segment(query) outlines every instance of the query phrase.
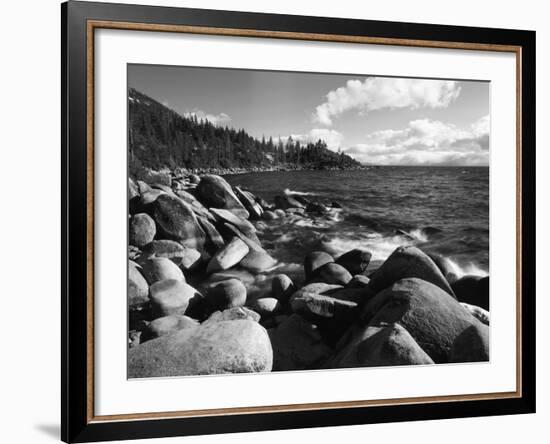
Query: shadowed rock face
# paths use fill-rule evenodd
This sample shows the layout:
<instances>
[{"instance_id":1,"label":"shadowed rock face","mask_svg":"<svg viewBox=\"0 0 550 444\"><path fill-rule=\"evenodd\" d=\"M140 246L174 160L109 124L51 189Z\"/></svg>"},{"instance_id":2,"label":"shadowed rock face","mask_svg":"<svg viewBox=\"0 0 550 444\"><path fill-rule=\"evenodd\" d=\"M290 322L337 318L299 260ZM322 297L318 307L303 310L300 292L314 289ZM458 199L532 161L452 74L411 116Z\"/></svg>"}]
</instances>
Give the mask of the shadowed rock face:
<instances>
[{"instance_id":1,"label":"shadowed rock face","mask_svg":"<svg viewBox=\"0 0 550 444\"><path fill-rule=\"evenodd\" d=\"M334 262L333 257L329 254L325 252L321 251L314 251L305 256L304 263L304 269L306 280L308 280L313 276L313 272L321 267L326 264Z\"/></svg>"},{"instance_id":2,"label":"shadowed rock face","mask_svg":"<svg viewBox=\"0 0 550 444\"><path fill-rule=\"evenodd\" d=\"M456 338L467 328L481 323L475 318L450 295L435 285L417 278L402 279L375 296L365 307L363 314L363 320L370 325L379 325L383 323L398 323L404 327L427 354L437 363L449 362L451 348Z\"/></svg>"},{"instance_id":3,"label":"shadowed rock face","mask_svg":"<svg viewBox=\"0 0 550 444\"><path fill-rule=\"evenodd\" d=\"M450 355L450 362L458 363L461 362L476 362L489 361L489 327L483 324L476 324L478 325L473 325L462 332L455 340L452 347Z\"/></svg>"},{"instance_id":4,"label":"shadowed rock face","mask_svg":"<svg viewBox=\"0 0 550 444\"><path fill-rule=\"evenodd\" d=\"M267 331L256 322L248 320L234 320L208 323L196 328L182 330L175 333L152 340L130 350L128 355L129 363L129 378L137 378L192 375L235 373L256 372L267 372L272 369L273 361L273 352Z\"/></svg>"},{"instance_id":5,"label":"shadowed rock face","mask_svg":"<svg viewBox=\"0 0 550 444\"><path fill-rule=\"evenodd\" d=\"M454 297L454 293L451 287L433 260L418 248L412 246L398 247L388 258L370 277L370 287L376 292L383 290L401 279L410 278L418 278L431 283L439 287Z\"/></svg>"},{"instance_id":6,"label":"shadowed rock face","mask_svg":"<svg viewBox=\"0 0 550 444\"><path fill-rule=\"evenodd\" d=\"M434 364L433 360L429 356L417 343L403 326L395 324L367 327L353 338L350 342L336 357L330 364L331 367L341 368L352 367L387 366L396 365L411 365Z\"/></svg>"},{"instance_id":7,"label":"shadowed rock face","mask_svg":"<svg viewBox=\"0 0 550 444\"><path fill-rule=\"evenodd\" d=\"M177 197L164 194L158 197L153 205L153 217L161 234L167 238L179 241L182 245L202 251L205 241L205 234L199 224L193 211L187 204Z\"/></svg>"},{"instance_id":8,"label":"shadowed rock face","mask_svg":"<svg viewBox=\"0 0 550 444\"><path fill-rule=\"evenodd\" d=\"M203 175L197 188L198 195L201 202L208 207L212 207L229 210L234 214L248 220L249 214L234 193L231 187L224 179L219 176L213 175Z\"/></svg>"},{"instance_id":9,"label":"shadowed rock face","mask_svg":"<svg viewBox=\"0 0 550 444\"><path fill-rule=\"evenodd\" d=\"M452 283L452 287L459 301L480 307L486 310L489 310L489 277L483 277L471 275L466 275Z\"/></svg>"},{"instance_id":10,"label":"shadowed rock face","mask_svg":"<svg viewBox=\"0 0 550 444\"><path fill-rule=\"evenodd\" d=\"M348 270L352 275L359 275L365 271L369 265L372 254L365 250L359 249L355 249L343 254L337 258L336 263L342 266Z\"/></svg>"},{"instance_id":11,"label":"shadowed rock face","mask_svg":"<svg viewBox=\"0 0 550 444\"><path fill-rule=\"evenodd\" d=\"M148 297L149 287L147 281L140 271L141 267L132 261L129 261L128 288L128 303L130 308L135 308L149 301Z\"/></svg>"},{"instance_id":12,"label":"shadowed rock face","mask_svg":"<svg viewBox=\"0 0 550 444\"><path fill-rule=\"evenodd\" d=\"M331 350L323 341L320 333L317 327L297 314L294 314L287 318L275 329L269 330L270 337L273 345L274 361L273 366L273 370L285 371L286 370L299 370L313 367L314 365L327 358L330 354Z\"/></svg>"}]
</instances>

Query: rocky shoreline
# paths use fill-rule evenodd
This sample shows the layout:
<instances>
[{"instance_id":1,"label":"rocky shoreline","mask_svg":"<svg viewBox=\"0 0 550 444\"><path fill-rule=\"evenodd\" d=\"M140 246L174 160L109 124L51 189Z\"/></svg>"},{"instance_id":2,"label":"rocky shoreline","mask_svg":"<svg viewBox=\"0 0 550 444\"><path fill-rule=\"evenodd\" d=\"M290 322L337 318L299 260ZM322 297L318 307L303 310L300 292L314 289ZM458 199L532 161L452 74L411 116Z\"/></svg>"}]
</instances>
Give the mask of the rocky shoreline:
<instances>
[{"instance_id":1,"label":"rocky shoreline","mask_svg":"<svg viewBox=\"0 0 550 444\"><path fill-rule=\"evenodd\" d=\"M239 187L231 187L221 176L177 171L172 174L152 173L147 181L129 180L129 279L128 286L129 332L128 374L130 378L403 365L489 361L489 277L464 276L458 280L445 258L427 254L413 246L400 246L376 269L367 271L371 258L371 252L357 248L335 258L324 251L304 252L303 274L298 278L282 273L281 264L264 249L257 228L275 219L290 223L299 219L328 217L340 209L338 202L326 203L312 201L300 195L283 193L270 203Z\"/></svg>"}]
</instances>

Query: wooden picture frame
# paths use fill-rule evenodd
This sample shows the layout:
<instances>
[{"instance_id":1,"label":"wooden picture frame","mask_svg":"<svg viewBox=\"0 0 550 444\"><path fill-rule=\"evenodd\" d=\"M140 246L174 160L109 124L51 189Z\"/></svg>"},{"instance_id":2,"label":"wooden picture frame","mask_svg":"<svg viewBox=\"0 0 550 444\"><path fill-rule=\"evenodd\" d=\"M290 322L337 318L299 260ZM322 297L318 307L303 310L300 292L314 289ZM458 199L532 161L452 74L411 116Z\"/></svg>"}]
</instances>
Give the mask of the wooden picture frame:
<instances>
[{"instance_id":1,"label":"wooden picture frame","mask_svg":"<svg viewBox=\"0 0 550 444\"><path fill-rule=\"evenodd\" d=\"M66 442L82 442L312 427L528 413L535 412L535 32L526 31L267 14L70 1L62 5L62 257L62 439ZM298 40L391 45L426 48L469 49L479 51L515 53L516 57L516 100L517 218L516 259L517 281L516 295L517 301L517 389L511 392L394 399L263 406L259 407L148 413L144 412L128 415L96 416L94 410L94 31L105 28L146 32L151 31Z\"/></svg>"}]
</instances>

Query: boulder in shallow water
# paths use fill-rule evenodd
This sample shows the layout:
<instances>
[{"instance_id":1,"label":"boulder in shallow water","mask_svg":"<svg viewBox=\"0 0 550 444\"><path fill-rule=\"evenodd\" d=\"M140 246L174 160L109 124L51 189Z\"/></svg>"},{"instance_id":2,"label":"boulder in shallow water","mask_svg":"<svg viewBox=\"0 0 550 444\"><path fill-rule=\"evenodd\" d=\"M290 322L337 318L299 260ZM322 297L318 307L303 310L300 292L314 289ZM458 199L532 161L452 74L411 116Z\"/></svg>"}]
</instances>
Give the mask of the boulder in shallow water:
<instances>
[{"instance_id":1,"label":"boulder in shallow water","mask_svg":"<svg viewBox=\"0 0 550 444\"><path fill-rule=\"evenodd\" d=\"M304 269L306 280L309 280L317 269L326 264L334 262L333 257L329 254L323 251L312 251L305 256L304 263Z\"/></svg>"},{"instance_id":2,"label":"boulder in shallow water","mask_svg":"<svg viewBox=\"0 0 550 444\"><path fill-rule=\"evenodd\" d=\"M272 280L272 296L278 300L282 304L286 303L292 294L296 291L296 287L291 279L285 274L279 274L274 276Z\"/></svg>"},{"instance_id":3,"label":"boulder in shallow water","mask_svg":"<svg viewBox=\"0 0 550 444\"><path fill-rule=\"evenodd\" d=\"M145 278L140 271L141 267L133 261L129 261L128 276L128 304L131 309L142 305L148 301L149 286Z\"/></svg>"},{"instance_id":4,"label":"boulder in shallow water","mask_svg":"<svg viewBox=\"0 0 550 444\"><path fill-rule=\"evenodd\" d=\"M223 310L234 307L239 307L245 305L247 296L247 290L243 283L237 279L229 279L223 281L217 282L209 285L207 291L206 300L209 306L214 310Z\"/></svg>"},{"instance_id":5,"label":"boulder in shallow water","mask_svg":"<svg viewBox=\"0 0 550 444\"><path fill-rule=\"evenodd\" d=\"M267 252L262 248L261 243L259 239L255 233L251 232L247 235L243 234L240 230L231 224L225 222L220 229L224 235L230 240L235 236L236 236L246 243L250 250L265 253Z\"/></svg>"},{"instance_id":6,"label":"boulder in shallow water","mask_svg":"<svg viewBox=\"0 0 550 444\"><path fill-rule=\"evenodd\" d=\"M211 259L208 265L207 270L208 273L212 273L218 271L226 270L236 265L251 251L244 241L237 237L234 237L226 246L215 254Z\"/></svg>"},{"instance_id":7,"label":"boulder in shallow water","mask_svg":"<svg viewBox=\"0 0 550 444\"><path fill-rule=\"evenodd\" d=\"M190 306L198 304L202 299L202 295L195 289L181 280L169 279L156 282L150 288L150 296L152 313L155 318L173 315L183 315Z\"/></svg>"},{"instance_id":8,"label":"boulder in shallow water","mask_svg":"<svg viewBox=\"0 0 550 444\"><path fill-rule=\"evenodd\" d=\"M405 328L396 323L387 325L366 327L351 340L326 367L333 368L348 368L403 365L421 365L434 364L434 362L418 344Z\"/></svg>"},{"instance_id":9,"label":"boulder in shallow water","mask_svg":"<svg viewBox=\"0 0 550 444\"><path fill-rule=\"evenodd\" d=\"M378 292L390 286L394 283L402 279L411 278L418 278L431 283L439 287L455 298L454 293L451 287L435 263L423 252L419 249L413 246L398 247L375 272L370 277L370 286L374 292Z\"/></svg>"},{"instance_id":10,"label":"boulder in shallow water","mask_svg":"<svg viewBox=\"0 0 550 444\"><path fill-rule=\"evenodd\" d=\"M129 378L141 378L171 376L258 372L271 372L273 361L273 352L268 334L264 328L256 322L248 320L233 320L205 323L197 328L181 330L175 333L152 340L131 349L128 355Z\"/></svg>"},{"instance_id":11,"label":"boulder in shallow water","mask_svg":"<svg viewBox=\"0 0 550 444\"><path fill-rule=\"evenodd\" d=\"M249 253L240 261L239 266L245 269L254 273L262 273L267 271L273 268L277 263L275 259L266 253L254 251L249 251Z\"/></svg>"},{"instance_id":12,"label":"boulder in shallow water","mask_svg":"<svg viewBox=\"0 0 550 444\"><path fill-rule=\"evenodd\" d=\"M336 263L328 263L313 271L311 279L316 280L330 284L346 285L352 279L352 275L342 266Z\"/></svg>"},{"instance_id":13,"label":"boulder in shallow water","mask_svg":"<svg viewBox=\"0 0 550 444\"><path fill-rule=\"evenodd\" d=\"M176 240L185 246L202 251L205 241L205 234L200 226L194 213L191 208L187 204L177 197L164 194L157 198L153 206L153 217L155 221L160 235L168 239Z\"/></svg>"},{"instance_id":14,"label":"boulder in shallow water","mask_svg":"<svg viewBox=\"0 0 550 444\"><path fill-rule=\"evenodd\" d=\"M151 285L159 281L170 279L180 280L185 282L185 278L181 269L171 260L163 257L155 257L141 262L143 273L149 284Z\"/></svg>"},{"instance_id":15,"label":"boulder in shallow water","mask_svg":"<svg viewBox=\"0 0 550 444\"><path fill-rule=\"evenodd\" d=\"M439 287L429 282L416 278L407 278L398 281L375 296L365 305L362 318L367 324L376 326L385 323L389 324L397 322L405 328L428 355L437 363L444 363L449 362L450 350L455 339L467 328L481 323L474 317L457 301L450 295Z\"/></svg>"},{"instance_id":16,"label":"boulder in shallow water","mask_svg":"<svg viewBox=\"0 0 550 444\"><path fill-rule=\"evenodd\" d=\"M313 324L297 314L294 314L285 319L274 329L269 330L269 334L271 339L274 357L273 368L274 371L283 371L298 370L314 368L321 362L330 356L332 350L323 340L317 327Z\"/></svg>"},{"instance_id":17,"label":"boulder in shallow water","mask_svg":"<svg viewBox=\"0 0 550 444\"><path fill-rule=\"evenodd\" d=\"M203 175L197 189L197 196L202 203L207 207L229 210L234 214L244 219L248 219L249 215L248 211L243 206L233 191L231 187L222 177L215 175Z\"/></svg>"},{"instance_id":18,"label":"boulder in shallow water","mask_svg":"<svg viewBox=\"0 0 550 444\"><path fill-rule=\"evenodd\" d=\"M189 328L195 328L199 326L199 322L185 315L171 315L155 319L147 325L142 331L141 338L142 343L149 340L173 333L177 331Z\"/></svg>"},{"instance_id":19,"label":"boulder in shallow water","mask_svg":"<svg viewBox=\"0 0 550 444\"><path fill-rule=\"evenodd\" d=\"M311 293L305 293L291 296L290 302L293 312L297 313L314 322L318 321L318 318L333 319L340 321L350 321L354 319L358 316L359 312L358 304L352 301L338 299L330 296Z\"/></svg>"},{"instance_id":20,"label":"boulder in shallow water","mask_svg":"<svg viewBox=\"0 0 550 444\"><path fill-rule=\"evenodd\" d=\"M338 257L335 262L340 265L347 269L352 275L358 275L364 272L367 268L370 262L372 255L369 251L362 249L354 249L347 252Z\"/></svg>"},{"instance_id":21,"label":"boulder in shallow water","mask_svg":"<svg viewBox=\"0 0 550 444\"><path fill-rule=\"evenodd\" d=\"M484 277L473 275L466 275L452 283L452 287L458 300L465 303L478 306L486 310L489 310L489 277Z\"/></svg>"},{"instance_id":22,"label":"boulder in shallow water","mask_svg":"<svg viewBox=\"0 0 550 444\"><path fill-rule=\"evenodd\" d=\"M477 324L471 326L462 332L455 340L452 346L450 357L450 362L456 363L463 362L480 362L489 361L489 327L483 324Z\"/></svg>"},{"instance_id":23,"label":"boulder in shallow water","mask_svg":"<svg viewBox=\"0 0 550 444\"><path fill-rule=\"evenodd\" d=\"M280 209L276 209L275 211L274 209L274 214L277 215L278 218L285 218L286 216L286 214L284 210Z\"/></svg>"}]
</instances>

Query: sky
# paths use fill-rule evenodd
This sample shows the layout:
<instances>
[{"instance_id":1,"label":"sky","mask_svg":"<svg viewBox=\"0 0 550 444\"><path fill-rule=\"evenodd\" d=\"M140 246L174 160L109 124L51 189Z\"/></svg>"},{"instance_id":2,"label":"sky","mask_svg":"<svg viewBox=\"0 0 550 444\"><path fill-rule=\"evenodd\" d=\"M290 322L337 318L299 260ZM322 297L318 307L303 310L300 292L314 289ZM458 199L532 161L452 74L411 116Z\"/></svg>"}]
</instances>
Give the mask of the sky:
<instances>
[{"instance_id":1,"label":"sky","mask_svg":"<svg viewBox=\"0 0 550 444\"><path fill-rule=\"evenodd\" d=\"M332 74L147 65L128 65L128 85L160 102L182 115L196 115L218 125L244 129L252 136L286 140L289 136L302 142L324 140L332 151L343 151L363 163L383 165L438 165L487 166L489 162L489 136L490 128L489 105L490 83L478 81L386 77L346 74Z\"/></svg>"}]
</instances>

